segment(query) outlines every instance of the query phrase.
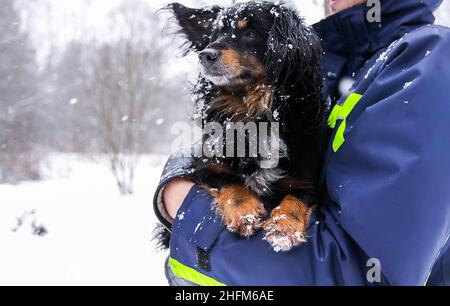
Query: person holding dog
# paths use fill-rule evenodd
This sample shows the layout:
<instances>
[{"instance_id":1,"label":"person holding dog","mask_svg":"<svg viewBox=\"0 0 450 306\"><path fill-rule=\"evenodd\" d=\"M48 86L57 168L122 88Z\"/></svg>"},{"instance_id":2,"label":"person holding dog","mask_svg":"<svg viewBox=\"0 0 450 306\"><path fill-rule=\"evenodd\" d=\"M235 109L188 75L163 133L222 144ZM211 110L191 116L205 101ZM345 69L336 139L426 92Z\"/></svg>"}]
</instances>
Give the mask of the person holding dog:
<instances>
[{"instance_id":1,"label":"person holding dog","mask_svg":"<svg viewBox=\"0 0 450 306\"><path fill-rule=\"evenodd\" d=\"M171 255L167 264L167 276L172 285L432 285L450 285L450 190L449 186L450 166L450 139L447 134L450 129L450 103L449 98L450 68L447 64L450 45L450 29L434 25L433 11L441 4L442 0L380 0L380 20L374 21L368 18L371 8L369 2L360 0L332 0L330 4L331 15L314 26L322 41L324 52L323 65L325 73L326 96L331 106L329 124L333 130L323 170L324 192L320 208L311 218L308 242L288 252L274 252L258 235L247 240L228 232L213 214L211 199L189 180L189 158L182 155L173 156L167 165L155 198L155 207L159 218L166 227L172 230Z\"/></svg>"}]
</instances>

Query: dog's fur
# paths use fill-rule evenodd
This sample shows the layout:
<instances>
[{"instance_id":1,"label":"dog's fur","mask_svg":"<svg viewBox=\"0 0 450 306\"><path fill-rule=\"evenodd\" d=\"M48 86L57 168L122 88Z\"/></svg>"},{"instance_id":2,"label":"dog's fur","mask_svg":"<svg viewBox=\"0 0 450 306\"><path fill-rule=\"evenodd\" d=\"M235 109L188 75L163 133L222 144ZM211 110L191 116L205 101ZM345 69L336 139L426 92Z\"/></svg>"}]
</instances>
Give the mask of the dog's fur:
<instances>
[{"instance_id":1,"label":"dog's fur","mask_svg":"<svg viewBox=\"0 0 450 306\"><path fill-rule=\"evenodd\" d=\"M223 217L228 229L245 237L253 236L259 228L264 228L265 238L276 251L288 251L306 240L306 232L311 210L318 202L320 172L323 159L327 132L325 116L325 104L322 97L323 85L320 41L316 35L291 8L265 1L239 4L227 9L213 7L193 10L175 2L168 7L180 25L180 31L186 38L186 53L192 51L200 53L202 65L202 73L194 90L197 108L203 119L203 124L216 121L224 126L230 122L280 122L280 161L277 168L266 169L260 168L261 158L232 158L196 159L194 179L199 183L205 185L214 198L217 210ZM266 210L272 211L270 218L266 218Z\"/></svg>"}]
</instances>

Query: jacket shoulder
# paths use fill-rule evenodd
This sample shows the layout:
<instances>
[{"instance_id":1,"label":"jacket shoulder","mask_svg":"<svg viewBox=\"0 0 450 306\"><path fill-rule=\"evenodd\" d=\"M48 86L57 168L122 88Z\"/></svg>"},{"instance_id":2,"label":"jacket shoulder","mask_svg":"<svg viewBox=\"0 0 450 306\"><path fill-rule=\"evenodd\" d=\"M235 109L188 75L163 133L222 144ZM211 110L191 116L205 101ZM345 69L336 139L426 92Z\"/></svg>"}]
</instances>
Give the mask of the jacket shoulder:
<instances>
[{"instance_id":1,"label":"jacket shoulder","mask_svg":"<svg viewBox=\"0 0 450 306\"><path fill-rule=\"evenodd\" d=\"M420 57L412 56L416 59L433 58L441 57L447 54L450 43L450 28L438 25L426 25L406 34L401 38L393 43L388 49L392 49L394 57L409 55L411 56L411 53L416 53L421 51L425 51L425 57Z\"/></svg>"},{"instance_id":2,"label":"jacket shoulder","mask_svg":"<svg viewBox=\"0 0 450 306\"><path fill-rule=\"evenodd\" d=\"M407 78L416 69L420 69L417 77L434 78L434 67L442 66L441 62L445 62L448 57L448 50L450 50L450 28L437 25L426 25L406 34L402 37L393 42L387 47L377 52L366 64L361 73L361 77L357 78L354 89L358 92L362 94L371 87L380 83L378 80L388 78L391 84L394 81L402 81L403 78ZM442 79L446 81L450 79L450 69L445 68L443 73L449 76Z\"/></svg>"},{"instance_id":3,"label":"jacket shoulder","mask_svg":"<svg viewBox=\"0 0 450 306\"><path fill-rule=\"evenodd\" d=\"M388 51L392 51L394 58L399 56L410 55L421 50L426 51L426 57L432 55L432 57L441 56L447 54L450 43L450 28L438 25L426 25L406 34L401 38L394 42L388 47ZM440 52L432 54L434 50ZM424 57L417 57L420 59Z\"/></svg>"},{"instance_id":4,"label":"jacket shoulder","mask_svg":"<svg viewBox=\"0 0 450 306\"><path fill-rule=\"evenodd\" d=\"M433 43L433 45L446 44L450 44L450 28L444 26L438 25L426 25L406 34L403 38L403 41L408 43L413 46L418 45L422 43L427 42Z\"/></svg>"},{"instance_id":5,"label":"jacket shoulder","mask_svg":"<svg viewBox=\"0 0 450 306\"><path fill-rule=\"evenodd\" d=\"M426 25L419 28L411 32L410 31L410 35L433 35L437 34L443 37L447 36L447 39L450 35L450 28L442 25L432 24L428 25Z\"/></svg>"}]
</instances>

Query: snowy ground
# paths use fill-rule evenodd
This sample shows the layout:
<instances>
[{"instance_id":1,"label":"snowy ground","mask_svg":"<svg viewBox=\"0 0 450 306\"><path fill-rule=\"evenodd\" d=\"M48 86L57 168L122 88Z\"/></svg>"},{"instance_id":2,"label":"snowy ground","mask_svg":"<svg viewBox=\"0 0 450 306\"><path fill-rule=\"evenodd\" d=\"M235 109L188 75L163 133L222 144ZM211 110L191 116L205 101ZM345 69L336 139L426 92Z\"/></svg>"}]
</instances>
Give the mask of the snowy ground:
<instances>
[{"instance_id":1,"label":"snowy ground","mask_svg":"<svg viewBox=\"0 0 450 306\"><path fill-rule=\"evenodd\" d=\"M166 285L163 268L163 264L167 254L155 251L155 246L151 241L152 233L156 220L152 211L152 197L160 175L165 158L161 156L145 157L138 166L135 196L127 197L120 196L106 164L74 156L57 156L50 160L53 178L34 183L24 183L16 186L0 185L0 284L68 285ZM42 225L49 231L43 238L32 234L33 219L36 226ZM17 217L29 214L17 232L13 232L17 225Z\"/></svg>"}]
</instances>

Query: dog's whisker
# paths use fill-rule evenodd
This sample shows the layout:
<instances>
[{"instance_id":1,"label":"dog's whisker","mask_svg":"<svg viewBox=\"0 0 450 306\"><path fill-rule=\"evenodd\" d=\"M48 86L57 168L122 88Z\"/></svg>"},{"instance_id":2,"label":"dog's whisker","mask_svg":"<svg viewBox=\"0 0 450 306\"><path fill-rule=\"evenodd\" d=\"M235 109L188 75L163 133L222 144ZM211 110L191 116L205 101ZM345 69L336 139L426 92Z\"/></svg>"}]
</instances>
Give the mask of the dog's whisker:
<instances>
[{"instance_id":1,"label":"dog's whisker","mask_svg":"<svg viewBox=\"0 0 450 306\"><path fill-rule=\"evenodd\" d=\"M257 72L255 70L245 66L240 66L240 68L249 72L253 73Z\"/></svg>"}]
</instances>

